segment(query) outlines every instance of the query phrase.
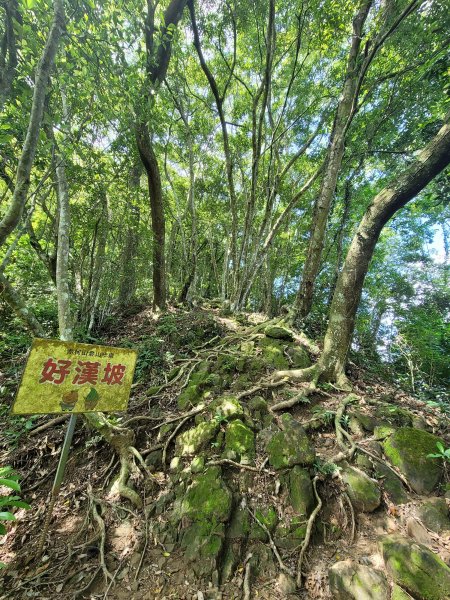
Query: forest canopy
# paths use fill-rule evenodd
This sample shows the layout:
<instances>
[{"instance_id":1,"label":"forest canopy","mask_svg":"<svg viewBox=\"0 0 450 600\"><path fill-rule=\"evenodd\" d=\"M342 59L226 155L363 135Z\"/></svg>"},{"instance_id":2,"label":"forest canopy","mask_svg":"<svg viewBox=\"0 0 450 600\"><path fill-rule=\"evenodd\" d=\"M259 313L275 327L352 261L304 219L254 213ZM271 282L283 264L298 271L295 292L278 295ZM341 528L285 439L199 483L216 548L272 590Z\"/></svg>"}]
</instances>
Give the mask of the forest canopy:
<instances>
[{"instance_id":1,"label":"forest canopy","mask_svg":"<svg viewBox=\"0 0 450 600\"><path fill-rule=\"evenodd\" d=\"M163 310L168 303L196 304L217 298L228 311L262 311L271 317L287 309L291 320L318 339L331 329L330 310L335 312L353 240L375 200L405 177L411 182L419 155L439 137L448 145L450 15L446 1L365 0L361 2L252 0L248 2L176 0L169 2L63 2L4 0L1 4L0 109L0 232L1 340L3 352L13 343L28 344L25 329L39 335L57 335L57 305L62 313L65 296L74 316L65 333L85 341L122 310L141 301ZM372 231L374 243L365 259L349 302L359 311L349 319L348 339L338 342L345 358L350 344L368 364L380 359L394 366L413 388L417 379L428 386L448 381L448 266L449 239L448 210L449 176L444 146L428 174L419 173L406 192L396 189L388 211ZM331 378L339 379L340 358Z\"/></svg>"}]
</instances>

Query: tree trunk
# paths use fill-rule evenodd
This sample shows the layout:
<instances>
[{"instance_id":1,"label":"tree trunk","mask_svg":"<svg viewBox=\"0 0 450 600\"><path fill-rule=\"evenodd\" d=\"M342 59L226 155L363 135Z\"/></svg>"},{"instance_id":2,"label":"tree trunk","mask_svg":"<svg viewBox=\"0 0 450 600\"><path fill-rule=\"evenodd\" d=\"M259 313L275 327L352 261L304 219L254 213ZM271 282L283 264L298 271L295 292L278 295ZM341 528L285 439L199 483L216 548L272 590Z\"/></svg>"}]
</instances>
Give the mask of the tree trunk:
<instances>
[{"instance_id":1,"label":"tree trunk","mask_svg":"<svg viewBox=\"0 0 450 600\"><path fill-rule=\"evenodd\" d=\"M104 269L106 247L109 230L109 212L106 191L101 189L102 212L99 224L98 243L92 271L92 283L90 288L89 311L90 311L88 329L89 334L92 330L94 324L100 296L101 284L101 280Z\"/></svg>"},{"instance_id":2,"label":"tree trunk","mask_svg":"<svg viewBox=\"0 0 450 600\"><path fill-rule=\"evenodd\" d=\"M157 308L164 309L166 304L165 250L165 221L162 194L161 178L158 163L153 148L148 128L146 123L142 121L136 125L136 139L139 152L141 159L147 174L149 194L151 207L151 218L153 238L153 288L154 292L153 303L153 308Z\"/></svg>"},{"instance_id":3,"label":"tree trunk","mask_svg":"<svg viewBox=\"0 0 450 600\"><path fill-rule=\"evenodd\" d=\"M356 314L360 299L364 281L378 238L386 222L401 208L410 201L438 174L450 163L450 113L448 113L441 128L437 134L423 149L412 164L388 186L378 193L366 211L352 240L341 272L337 282L330 310L329 322L324 341L324 349L319 362L319 370L321 378L341 384L346 382L344 369L348 352L353 336Z\"/></svg>"},{"instance_id":4,"label":"tree trunk","mask_svg":"<svg viewBox=\"0 0 450 600\"><path fill-rule=\"evenodd\" d=\"M135 127L135 135L140 156L147 173L151 211L153 239L153 288L154 292L153 307L163 309L166 304L165 247L165 220L162 196L161 177L147 122L139 110ZM156 4L148 0L145 22L145 41L147 58L146 65L147 84L148 88L144 94L144 98L148 101L151 96L164 80L167 72L171 54L173 35L188 0L172 0L165 11L159 31L162 40L156 48L154 43Z\"/></svg>"},{"instance_id":5,"label":"tree trunk","mask_svg":"<svg viewBox=\"0 0 450 600\"><path fill-rule=\"evenodd\" d=\"M348 59L345 79L341 98L338 105L329 144L325 170L318 198L315 204L312 221L307 255L302 274L301 283L296 299L294 309L294 319L302 319L309 314L312 305L314 286L320 266L327 223L332 199L335 192L337 180L345 149L345 136L355 103L355 95L358 89L358 60L362 37L363 28L373 0L363 0L353 21L352 40Z\"/></svg>"},{"instance_id":6,"label":"tree trunk","mask_svg":"<svg viewBox=\"0 0 450 600\"><path fill-rule=\"evenodd\" d=\"M69 273L70 227L70 208L68 187L65 169L64 159L60 154L55 145L56 163L56 175L58 190L58 240L56 266L56 278L59 328L60 338L65 341L71 341L73 338L73 326L70 307L70 287L69 283L70 279Z\"/></svg>"},{"instance_id":7,"label":"tree trunk","mask_svg":"<svg viewBox=\"0 0 450 600\"><path fill-rule=\"evenodd\" d=\"M17 42L15 30L15 20L21 27L22 23L22 19L18 8L18 4L17 0L8 0L2 3L2 7L5 13L5 17L3 38L1 42L0 69L0 111L2 110L5 103L11 93L12 84L16 74L16 69L18 62Z\"/></svg>"},{"instance_id":8,"label":"tree trunk","mask_svg":"<svg viewBox=\"0 0 450 600\"><path fill-rule=\"evenodd\" d=\"M15 291L8 279L5 276L2 269L0 269L0 295L11 308L26 327L34 336L41 337L45 337L45 333L41 325L36 318L31 310L27 306L25 302L16 290Z\"/></svg>"},{"instance_id":9,"label":"tree trunk","mask_svg":"<svg viewBox=\"0 0 450 600\"><path fill-rule=\"evenodd\" d=\"M26 137L18 165L15 186L11 204L4 217L0 222L0 247L4 243L9 234L13 231L20 221L27 198L28 191L30 184L30 176L40 132L44 108L47 85L54 62L55 57L64 26L64 9L62 0L54 0L54 17L43 53L36 71L36 76L30 118Z\"/></svg>"}]
</instances>

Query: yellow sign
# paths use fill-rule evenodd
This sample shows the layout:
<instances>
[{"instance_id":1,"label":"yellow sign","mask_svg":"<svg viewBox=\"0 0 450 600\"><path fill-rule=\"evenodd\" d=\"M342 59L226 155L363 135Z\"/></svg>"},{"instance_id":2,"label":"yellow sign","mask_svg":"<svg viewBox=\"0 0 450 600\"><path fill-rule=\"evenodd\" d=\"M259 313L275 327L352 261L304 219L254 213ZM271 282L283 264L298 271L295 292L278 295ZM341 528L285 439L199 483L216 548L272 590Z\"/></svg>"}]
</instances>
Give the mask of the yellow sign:
<instances>
[{"instance_id":1,"label":"yellow sign","mask_svg":"<svg viewBox=\"0 0 450 600\"><path fill-rule=\"evenodd\" d=\"M136 362L137 353L133 349L128 349L54 340L34 339L19 389L12 407L12 414L30 414L104 412L114 412L126 410Z\"/></svg>"}]
</instances>

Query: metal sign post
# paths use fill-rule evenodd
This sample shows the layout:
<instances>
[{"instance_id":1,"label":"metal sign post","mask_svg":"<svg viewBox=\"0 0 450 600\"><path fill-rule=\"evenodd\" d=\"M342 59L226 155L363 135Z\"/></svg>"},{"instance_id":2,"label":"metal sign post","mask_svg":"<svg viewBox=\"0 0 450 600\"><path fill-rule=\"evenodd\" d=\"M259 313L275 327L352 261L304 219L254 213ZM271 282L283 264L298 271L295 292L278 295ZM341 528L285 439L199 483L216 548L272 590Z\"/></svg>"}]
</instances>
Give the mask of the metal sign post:
<instances>
[{"instance_id":1,"label":"metal sign post","mask_svg":"<svg viewBox=\"0 0 450 600\"><path fill-rule=\"evenodd\" d=\"M69 452L77 420L77 414L71 414L66 432L62 449L52 488L51 495L43 528L39 542L37 553L37 558L42 555L53 511L54 505L59 494L67 462Z\"/></svg>"}]
</instances>

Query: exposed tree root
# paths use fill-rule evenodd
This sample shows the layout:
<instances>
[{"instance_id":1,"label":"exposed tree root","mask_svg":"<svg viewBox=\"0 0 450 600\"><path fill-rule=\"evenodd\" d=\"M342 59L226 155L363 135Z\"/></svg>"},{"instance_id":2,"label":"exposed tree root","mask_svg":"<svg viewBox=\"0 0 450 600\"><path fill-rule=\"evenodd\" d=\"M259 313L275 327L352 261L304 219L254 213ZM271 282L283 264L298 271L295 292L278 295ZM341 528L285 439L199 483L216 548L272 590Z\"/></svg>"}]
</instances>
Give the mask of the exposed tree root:
<instances>
[{"instance_id":1,"label":"exposed tree root","mask_svg":"<svg viewBox=\"0 0 450 600\"><path fill-rule=\"evenodd\" d=\"M342 426L342 421L347 405L354 402L356 400L356 396L352 395L349 395L341 402L336 412L334 421L337 440L338 444L343 451L348 453L349 458L352 458L356 450L356 446L352 437L348 433ZM349 442L350 447L349 449L346 443L345 444L344 438Z\"/></svg>"},{"instance_id":2,"label":"exposed tree root","mask_svg":"<svg viewBox=\"0 0 450 600\"><path fill-rule=\"evenodd\" d=\"M132 466L130 458L133 454L134 433L132 429L125 428L112 425L102 413L86 413L84 417L87 423L98 431L105 440L116 452L119 458L120 464L120 470L119 475L114 485L119 495L129 500L138 508L142 508L142 500L137 492L127 485Z\"/></svg>"},{"instance_id":3,"label":"exposed tree root","mask_svg":"<svg viewBox=\"0 0 450 600\"><path fill-rule=\"evenodd\" d=\"M350 499L350 498L346 492L342 492L342 496L345 500L349 508L351 519L352 526L351 533L350 544L352 544L354 540L355 536L356 525L355 520L355 515L352 503Z\"/></svg>"},{"instance_id":4,"label":"exposed tree root","mask_svg":"<svg viewBox=\"0 0 450 600\"><path fill-rule=\"evenodd\" d=\"M317 384L319 376L319 372L317 364L311 366L304 369L279 370L274 373L273 378L274 382L282 379L286 381L305 382L314 382Z\"/></svg>"},{"instance_id":5,"label":"exposed tree root","mask_svg":"<svg viewBox=\"0 0 450 600\"><path fill-rule=\"evenodd\" d=\"M230 459L221 459L217 460L212 460L207 462L205 466L214 466L229 465L241 469L247 470L258 473L265 473L269 475L276 475L276 473L267 469L262 468L254 467L250 465L242 464L234 461Z\"/></svg>"},{"instance_id":6,"label":"exposed tree root","mask_svg":"<svg viewBox=\"0 0 450 600\"><path fill-rule=\"evenodd\" d=\"M278 562L281 570L291 576L294 575L290 568L285 565L280 555L277 547L271 535L269 530L264 523L259 520L256 516L250 509L248 506L246 506L247 510L252 517L264 531L268 537L270 546L274 555Z\"/></svg>"},{"instance_id":7,"label":"exposed tree root","mask_svg":"<svg viewBox=\"0 0 450 600\"><path fill-rule=\"evenodd\" d=\"M308 520L307 525L305 536L300 552L297 564L297 570L296 579L297 587L300 588L302 583L302 566L305 553L309 545L315 520L320 511L322 507L322 501L317 491L317 482L320 476L316 475L312 482L315 496L317 501L317 505L311 514Z\"/></svg>"},{"instance_id":8,"label":"exposed tree root","mask_svg":"<svg viewBox=\"0 0 450 600\"><path fill-rule=\"evenodd\" d=\"M54 418L47 422L29 431L28 436L31 437L43 432L54 426L66 421L68 417L68 415L66 414L61 416Z\"/></svg>"},{"instance_id":9,"label":"exposed tree root","mask_svg":"<svg viewBox=\"0 0 450 600\"><path fill-rule=\"evenodd\" d=\"M252 564L251 560L253 555L250 553L246 557L244 563L244 568L243 591L243 600L251 600L251 576Z\"/></svg>"},{"instance_id":10,"label":"exposed tree root","mask_svg":"<svg viewBox=\"0 0 450 600\"><path fill-rule=\"evenodd\" d=\"M180 422L175 428L164 444L163 448L162 457L162 465L163 469L165 468L166 458L168 447L171 441L174 439L178 432L183 426L190 418L190 416L186 416L185 418L180 421Z\"/></svg>"},{"instance_id":11,"label":"exposed tree root","mask_svg":"<svg viewBox=\"0 0 450 600\"><path fill-rule=\"evenodd\" d=\"M106 565L105 560L105 552L106 530L104 521L97 509L97 505L100 505L98 499L94 498L90 492L88 491L91 503L91 508L93 517L97 524L100 532L99 550L100 558L100 566L104 575L106 585L108 582L108 580L113 579L112 575L109 571Z\"/></svg>"},{"instance_id":12,"label":"exposed tree root","mask_svg":"<svg viewBox=\"0 0 450 600\"><path fill-rule=\"evenodd\" d=\"M278 381L262 381L257 385L250 389L239 392L236 396L237 399L241 399L252 395L256 393L267 389L271 389L283 386L288 380L283 379Z\"/></svg>"},{"instance_id":13,"label":"exposed tree root","mask_svg":"<svg viewBox=\"0 0 450 600\"><path fill-rule=\"evenodd\" d=\"M282 401L271 406L270 409L273 412L282 411L280 410L285 410L294 406L307 400L308 396L312 394L316 389L315 383L311 383L301 394L299 394L288 400Z\"/></svg>"}]
</instances>

